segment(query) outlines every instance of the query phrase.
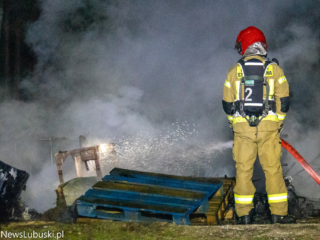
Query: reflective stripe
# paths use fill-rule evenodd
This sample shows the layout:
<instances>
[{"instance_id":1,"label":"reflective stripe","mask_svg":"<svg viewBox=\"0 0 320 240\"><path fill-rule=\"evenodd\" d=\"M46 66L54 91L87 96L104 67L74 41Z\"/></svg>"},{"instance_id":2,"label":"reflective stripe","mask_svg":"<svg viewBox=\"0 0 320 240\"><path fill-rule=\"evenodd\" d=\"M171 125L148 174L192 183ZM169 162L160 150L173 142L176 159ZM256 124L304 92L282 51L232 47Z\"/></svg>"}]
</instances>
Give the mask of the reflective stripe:
<instances>
[{"instance_id":1,"label":"reflective stripe","mask_svg":"<svg viewBox=\"0 0 320 240\"><path fill-rule=\"evenodd\" d=\"M231 115L227 115L228 119L229 120L233 120L233 116Z\"/></svg>"},{"instance_id":2,"label":"reflective stripe","mask_svg":"<svg viewBox=\"0 0 320 240\"><path fill-rule=\"evenodd\" d=\"M276 115L267 115L266 117L261 120L264 121L266 120L278 122L278 116ZM239 117L235 117L233 120L233 124L235 124L239 122L246 122L248 121L244 118L240 116ZM259 117L260 120L263 117Z\"/></svg>"},{"instance_id":3,"label":"reflective stripe","mask_svg":"<svg viewBox=\"0 0 320 240\"><path fill-rule=\"evenodd\" d=\"M236 203L243 204L250 204L254 201L253 200L254 195L240 195L234 194L235 200Z\"/></svg>"},{"instance_id":4,"label":"reflective stripe","mask_svg":"<svg viewBox=\"0 0 320 240\"><path fill-rule=\"evenodd\" d=\"M277 114L278 116L279 121L280 120L284 120L286 116L286 114L282 115L281 114Z\"/></svg>"},{"instance_id":5,"label":"reflective stripe","mask_svg":"<svg viewBox=\"0 0 320 240\"><path fill-rule=\"evenodd\" d=\"M243 77L243 73L241 65L239 66L241 67L237 67L237 78L240 79Z\"/></svg>"},{"instance_id":6,"label":"reflective stripe","mask_svg":"<svg viewBox=\"0 0 320 240\"><path fill-rule=\"evenodd\" d=\"M263 106L263 104L261 103L244 103L244 106Z\"/></svg>"},{"instance_id":7,"label":"reflective stripe","mask_svg":"<svg viewBox=\"0 0 320 240\"><path fill-rule=\"evenodd\" d=\"M231 85L229 81L225 81L225 84L224 85L229 88L231 87Z\"/></svg>"},{"instance_id":8,"label":"reflective stripe","mask_svg":"<svg viewBox=\"0 0 320 240\"><path fill-rule=\"evenodd\" d=\"M240 81L235 81L236 89L237 92L236 96L236 100L240 100L239 97L239 91L240 85Z\"/></svg>"},{"instance_id":9,"label":"reflective stripe","mask_svg":"<svg viewBox=\"0 0 320 240\"><path fill-rule=\"evenodd\" d=\"M261 65L262 67L263 63L261 62L262 63L254 62L245 62L245 65Z\"/></svg>"},{"instance_id":10,"label":"reflective stripe","mask_svg":"<svg viewBox=\"0 0 320 240\"><path fill-rule=\"evenodd\" d=\"M282 76L282 77L278 79L278 82L281 84L286 81L287 81L286 77L284 76Z\"/></svg>"},{"instance_id":11,"label":"reflective stripe","mask_svg":"<svg viewBox=\"0 0 320 240\"><path fill-rule=\"evenodd\" d=\"M268 202L270 203L285 202L287 201L287 193L283 193L279 194L274 194L268 195Z\"/></svg>"},{"instance_id":12,"label":"reflective stripe","mask_svg":"<svg viewBox=\"0 0 320 240\"><path fill-rule=\"evenodd\" d=\"M269 77L273 76L273 68L272 64L269 64L266 70L265 71L264 75L265 77Z\"/></svg>"},{"instance_id":13,"label":"reflective stripe","mask_svg":"<svg viewBox=\"0 0 320 240\"><path fill-rule=\"evenodd\" d=\"M237 67L237 78L240 79L245 75L243 74L244 72L241 64L239 63L238 62L239 67Z\"/></svg>"},{"instance_id":14,"label":"reflective stripe","mask_svg":"<svg viewBox=\"0 0 320 240\"><path fill-rule=\"evenodd\" d=\"M269 79L268 84L269 82L269 100L270 100L274 99L272 98L274 94L274 79Z\"/></svg>"}]
</instances>

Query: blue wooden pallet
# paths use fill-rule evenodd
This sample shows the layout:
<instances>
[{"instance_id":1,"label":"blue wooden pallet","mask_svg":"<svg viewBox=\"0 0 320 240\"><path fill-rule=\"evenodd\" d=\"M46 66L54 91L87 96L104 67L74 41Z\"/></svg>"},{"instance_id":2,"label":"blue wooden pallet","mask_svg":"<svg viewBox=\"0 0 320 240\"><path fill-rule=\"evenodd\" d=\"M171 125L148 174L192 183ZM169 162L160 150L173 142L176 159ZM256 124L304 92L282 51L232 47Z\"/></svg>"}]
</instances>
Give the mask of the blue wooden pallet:
<instances>
[{"instance_id":1,"label":"blue wooden pallet","mask_svg":"<svg viewBox=\"0 0 320 240\"><path fill-rule=\"evenodd\" d=\"M134 171L123 169L115 168L106 176L77 200L77 208L79 216L126 221L134 221L143 222L158 221L173 222L180 225L190 225L190 213L197 211L197 213L205 213L209 207L208 199L218 191L222 185L222 181L210 181L206 179L186 178L176 176L143 172Z\"/></svg>"}]
</instances>

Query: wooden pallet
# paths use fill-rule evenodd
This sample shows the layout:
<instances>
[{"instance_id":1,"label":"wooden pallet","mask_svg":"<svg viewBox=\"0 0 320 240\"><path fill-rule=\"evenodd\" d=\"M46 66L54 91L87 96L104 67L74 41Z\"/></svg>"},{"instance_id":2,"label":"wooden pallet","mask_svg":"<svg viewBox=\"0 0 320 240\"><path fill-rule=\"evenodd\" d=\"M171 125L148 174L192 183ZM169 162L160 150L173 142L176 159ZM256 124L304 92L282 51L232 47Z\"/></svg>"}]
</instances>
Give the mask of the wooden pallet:
<instances>
[{"instance_id":1,"label":"wooden pallet","mask_svg":"<svg viewBox=\"0 0 320 240\"><path fill-rule=\"evenodd\" d=\"M226 207L228 206L228 202L229 196L231 192L231 187L235 187L235 179L233 178L213 178L215 179L219 179L224 182L223 183L223 187L222 185L219 190L209 199L209 210L202 214L196 211L190 215L191 223L191 225L216 225L220 223L224 219L226 212ZM234 215L231 209L229 213L228 211L228 215Z\"/></svg>"},{"instance_id":2,"label":"wooden pallet","mask_svg":"<svg viewBox=\"0 0 320 240\"><path fill-rule=\"evenodd\" d=\"M227 213L226 208L228 205L228 199L231 192L231 188L235 186L235 178L203 178L187 176L169 176L170 178L183 181L197 181L216 184L216 183L222 180L223 184L216 193L210 196L207 207L204 202L200 207L190 214L190 225L216 225L220 223L226 217L226 213L230 216L227 217L231 219L233 218L233 208ZM161 177L166 177L169 175L154 173L146 173L137 171L133 171L122 169L115 168L111 171L112 175L123 176L136 177L139 175L144 176L144 178L153 179L157 179L158 182Z\"/></svg>"},{"instance_id":3,"label":"wooden pallet","mask_svg":"<svg viewBox=\"0 0 320 240\"><path fill-rule=\"evenodd\" d=\"M190 214L195 212L198 214L206 214L210 209L212 204L209 200L213 195L224 196L223 187L223 181L219 179L198 178L174 176L170 175L141 172L116 168L111 171L109 176L104 177L103 180L95 184L85 195L80 197L77 201L78 215L86 217L108 219L126 221L137 221L144 222L159 221L172 222L183 225L190 225Z\"/></svg>"}]
</instances>

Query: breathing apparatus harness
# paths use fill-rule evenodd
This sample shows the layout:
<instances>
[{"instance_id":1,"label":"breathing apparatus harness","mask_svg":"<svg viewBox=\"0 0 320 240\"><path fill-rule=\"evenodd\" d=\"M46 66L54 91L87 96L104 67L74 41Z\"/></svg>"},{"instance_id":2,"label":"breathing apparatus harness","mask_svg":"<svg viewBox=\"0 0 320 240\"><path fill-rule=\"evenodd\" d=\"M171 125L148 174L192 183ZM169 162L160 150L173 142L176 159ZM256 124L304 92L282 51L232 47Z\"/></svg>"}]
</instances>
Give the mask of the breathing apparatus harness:
<instances>
[{"instance_id":1,"label":"breathing apparatus harness","mask_svg":"<svg viewBox=\"0 0 320 240\"><path fill-rule=\"evenodd\" d=\"M257 59L250 59L246 61L242 58L238 62L242 71L242 77L240 81L239 88L238 93L239 91L238 101L235 102L235 110L248 122L250 127L258 127L259 123L269 114L269 110L275 111L275 103L273 99L269 99L270 87L266 75L268 75L267 71L270 64L277 63L277 59L272 59L273 61L266 60L263 65L263 62ZM266 100L263 99L263 91L265 85L266 91ZM244 93L244 96L242 96L242 89Z\"/></svg>"}]
</instances>

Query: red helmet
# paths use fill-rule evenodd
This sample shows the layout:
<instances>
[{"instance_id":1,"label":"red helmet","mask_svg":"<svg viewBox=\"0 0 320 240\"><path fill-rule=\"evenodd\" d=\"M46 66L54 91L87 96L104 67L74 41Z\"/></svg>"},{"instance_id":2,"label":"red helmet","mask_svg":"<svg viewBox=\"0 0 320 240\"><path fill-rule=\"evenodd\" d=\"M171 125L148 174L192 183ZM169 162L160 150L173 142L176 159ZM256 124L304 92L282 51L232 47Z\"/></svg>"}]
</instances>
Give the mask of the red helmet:
<instances>
[{"instance_id":1,"label":"red helmet","mask_svg":"<svg viewBox=\"0 0 320 240\"><path fill-rule=\"evenodd\" d=\"M256 42L261 42L265 44L265 48L267 51L267 43L264 35L262 31L259 29L253 26L251 26L241 31L240 32L238 36L236 41L235 48L238 50L239 54L243 55L247 48L251 45Z\"/></svg>"}]
</instances>

